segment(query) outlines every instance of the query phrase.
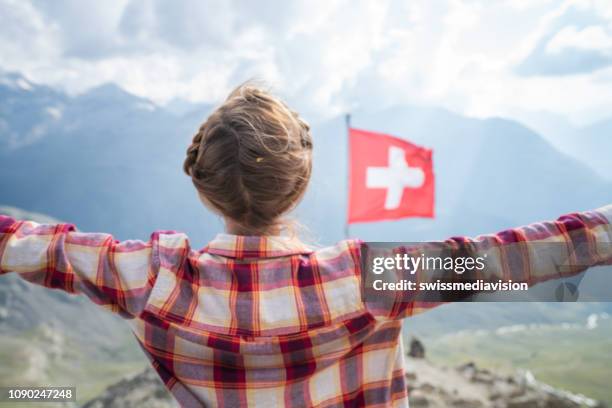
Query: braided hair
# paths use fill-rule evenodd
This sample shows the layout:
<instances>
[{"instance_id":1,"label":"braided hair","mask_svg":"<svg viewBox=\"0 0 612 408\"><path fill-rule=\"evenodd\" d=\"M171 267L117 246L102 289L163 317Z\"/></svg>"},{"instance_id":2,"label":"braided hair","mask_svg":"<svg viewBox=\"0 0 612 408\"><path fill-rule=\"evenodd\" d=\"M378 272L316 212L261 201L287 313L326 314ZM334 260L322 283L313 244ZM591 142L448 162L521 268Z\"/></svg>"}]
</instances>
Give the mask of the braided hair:
<instances>
[{"instance_id":1,"label":"braided hair","mask_svg":"<svg viewBox=\"0 0 612 408\"><path fill-rule=\"evenodd\" d=\"M214 210L228 218L248 233L260 234L283 225L283 216L297 204L305 192L312 171L312 141L309 125L283 102L262 89L250 83L246 83L235 89L221 106L216 109L200 127L187 150L183 168L186 174L190 176L202 200Z\"/></svg>"}]
</instances>

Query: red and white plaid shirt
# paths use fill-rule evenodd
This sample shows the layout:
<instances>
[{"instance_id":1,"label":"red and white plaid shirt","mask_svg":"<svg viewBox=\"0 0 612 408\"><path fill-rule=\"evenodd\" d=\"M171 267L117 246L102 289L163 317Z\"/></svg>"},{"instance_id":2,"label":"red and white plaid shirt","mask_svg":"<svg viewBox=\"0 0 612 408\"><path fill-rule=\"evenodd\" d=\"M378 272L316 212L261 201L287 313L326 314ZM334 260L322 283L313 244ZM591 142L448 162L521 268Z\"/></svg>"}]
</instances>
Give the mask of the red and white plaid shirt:
<instances>
[{"instance_id":1,"label":"red and white plaid shirt","mask_svg":"<svg viewBox=\"0 0 612 408\"><path fill-rule=\"evenodd\" d=\"M386 310L370 307L362 300L360 284L360 241L347 240L327 248L311 250L281 237L244 237L221 234L201 251L192 249L185 234L170 232L155 232L148 242L134 241L117 242L108 234L77 232L72 224L42 225L0 216L0 273L16 272L28 281L73 293L83 293L95 302L127 318L140 344L164 382L182 406L265 407L383 407L408 405L401 334L401 319L428 309L427 305L397 304ZM533 252L515 243L565 242L569 254L577 245L588 245L580 265L612 264L612 205L599 210L566 215L553 222L539 223L473 239L453 238L487 251L490 259L506 266L498 270L499 278L522 276L524 281L532 283L560 276L553 264L542 263ZM523 260L520 272L504 262L519 250Z\"/></svg>"}]
</instances>

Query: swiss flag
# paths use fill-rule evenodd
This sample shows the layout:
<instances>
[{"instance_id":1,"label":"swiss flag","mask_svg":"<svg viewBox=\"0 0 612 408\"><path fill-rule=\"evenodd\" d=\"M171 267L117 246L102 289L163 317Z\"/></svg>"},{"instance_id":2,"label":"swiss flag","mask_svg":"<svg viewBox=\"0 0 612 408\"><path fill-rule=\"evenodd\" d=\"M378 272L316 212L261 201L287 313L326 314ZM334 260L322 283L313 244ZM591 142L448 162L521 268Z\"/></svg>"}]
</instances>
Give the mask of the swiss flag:
<instances>
[{"instance_id":1,"label":"swiss flag","mask_svg":"<svg viewBox=\"0 0 612 408\"><path fill-rule=\"evenodd\" d=\"M397 219L407 217L434 217L434 177L432 161L432 150L415 145L405 140L390 135L349 128L350 153L349 200L348 223Z\"/></svg>"}]
</instances>

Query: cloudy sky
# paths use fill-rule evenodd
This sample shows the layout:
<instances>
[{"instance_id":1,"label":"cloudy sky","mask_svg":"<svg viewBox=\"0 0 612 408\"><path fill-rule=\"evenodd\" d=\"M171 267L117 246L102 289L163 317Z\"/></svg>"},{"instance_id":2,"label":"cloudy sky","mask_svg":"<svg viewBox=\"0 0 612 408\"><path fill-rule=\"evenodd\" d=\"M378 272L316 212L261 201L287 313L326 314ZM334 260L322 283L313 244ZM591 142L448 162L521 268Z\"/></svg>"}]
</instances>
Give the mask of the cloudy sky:
<instances>
[{"instance_id":1,"label":"cloudy sky","mask_svg":"<svg viewBox=\"0 0 612 408\"><path fill-rule=\"evenodd\" d=\"M404 103L439 106L473 116L506 116L525 120L536 115L560 116L578 125L609 117L612 104L612 5L609 0L497 0L424 0L391 2L346 0L286 1L119 0L79 1L0 0L0 70L20 72L31 80L78 93L105 82L114 82L131 92L164 105L175 98L201 102L219 102L234 85L252 76L265 80L293 104L317 119L358 107L371 108Z\"/></svg>"}]
</instances>

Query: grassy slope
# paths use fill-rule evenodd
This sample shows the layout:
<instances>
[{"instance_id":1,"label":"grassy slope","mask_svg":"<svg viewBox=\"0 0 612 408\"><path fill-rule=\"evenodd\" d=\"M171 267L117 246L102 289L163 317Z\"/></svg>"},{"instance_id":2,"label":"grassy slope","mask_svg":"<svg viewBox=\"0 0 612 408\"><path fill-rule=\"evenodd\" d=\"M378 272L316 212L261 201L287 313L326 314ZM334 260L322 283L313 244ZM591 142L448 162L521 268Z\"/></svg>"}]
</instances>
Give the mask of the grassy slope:
<instances>
[{"instance_id":1,"label":"grassy slope","mask_svg":"<svg viewBox=\"0 0 612 408\"><path fill-rule=\"evenodd\" d=\"M115 383L118 379L141 371L148 363L129 332L118 339L121 344L117 344L116 353L111 354L103 353L92 355L83 351L81 343L68 339L59 346L55 346L46 336L42 335L39 330L33 330L16 335L0 335L0 386L74 386L77 390L77 402L84 402L99 394L108 386ZM27 405L19 404L20 408Z\"/></svg>"},{"instance_id":2,"label":"grassy slope","mask_svg":"<svg viewBox=\"0 0 612 408\"><path fill-rule=\"evenodd\" d=\"M490 331L458 333L425 340L428 348L428 355L431 360L441 364L456 365L473 360L477 365L503 371L511 372L516 369L530 369L538 380L575 393L580 393L612 404L612 390L609 385L612 374L612 319L600 320L597 328L587 331L584 325L574 325L567 327L556 325L530 330L501 334Z\"/></svg>"}]
</instances>

